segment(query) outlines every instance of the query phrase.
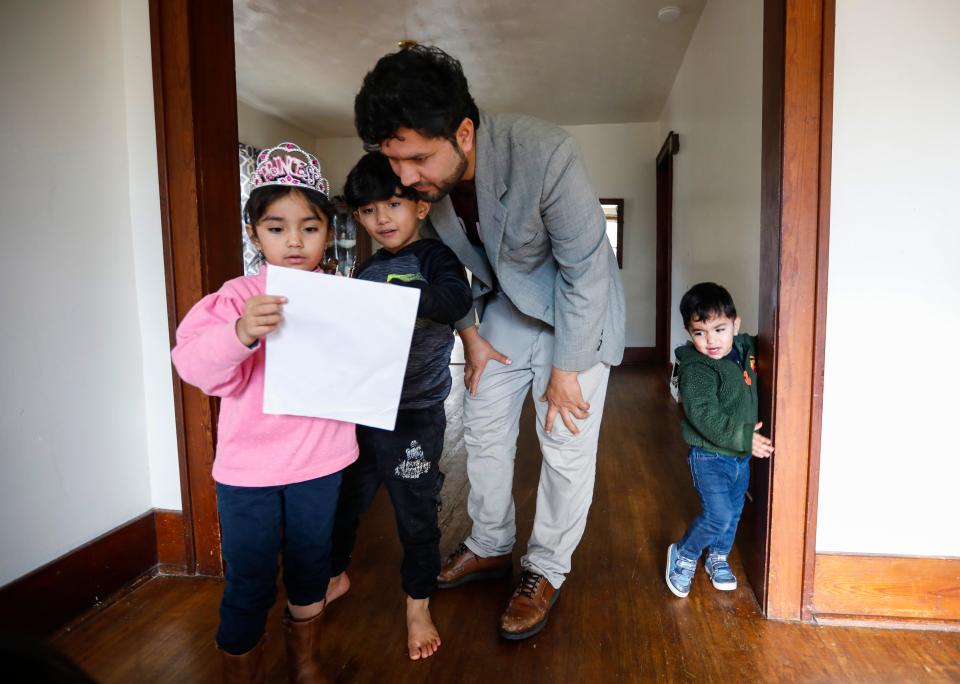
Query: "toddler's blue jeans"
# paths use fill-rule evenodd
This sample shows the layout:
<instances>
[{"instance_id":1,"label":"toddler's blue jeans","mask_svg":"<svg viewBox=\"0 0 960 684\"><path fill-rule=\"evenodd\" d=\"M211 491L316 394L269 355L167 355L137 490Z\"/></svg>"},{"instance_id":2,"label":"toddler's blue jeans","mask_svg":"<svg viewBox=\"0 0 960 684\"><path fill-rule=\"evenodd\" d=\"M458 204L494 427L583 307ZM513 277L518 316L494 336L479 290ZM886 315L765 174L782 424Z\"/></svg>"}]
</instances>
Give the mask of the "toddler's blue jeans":
<instances>
[{"instance_id":1,"label":"toddler's blue jeans","mask_svg":"<svg viewBox=\"0 0 960 684\"><path fill-rule=\"evenodd\" d=\"M694 486L700 498L702 510L690 525L678 544L678 552L686 558L699 559L704 549L709 549L711 553L726 555L731 551L750 479L750 456L737 458L690 446L688 459Z\"/></svg>"},{"instance_id":2,"label":"toddler's blue jeans","mask_svg":"<svg viewBox=\"0 0 960 684\"><path fill-rule=\"evenodd\" d=\"M222 555L226 565L226 582L220 609L220 622L216 636L217 645L229 654L237 655L245 653L254 647L263 635L268 612L275 602L279 555L283 553L283 577L288 599L293 605L309 605L324 599L329 580L332 529L341 480L341 472L290 485L263 487L244 487L216 484L221 531Z\"/></svg>"}]
</instances>

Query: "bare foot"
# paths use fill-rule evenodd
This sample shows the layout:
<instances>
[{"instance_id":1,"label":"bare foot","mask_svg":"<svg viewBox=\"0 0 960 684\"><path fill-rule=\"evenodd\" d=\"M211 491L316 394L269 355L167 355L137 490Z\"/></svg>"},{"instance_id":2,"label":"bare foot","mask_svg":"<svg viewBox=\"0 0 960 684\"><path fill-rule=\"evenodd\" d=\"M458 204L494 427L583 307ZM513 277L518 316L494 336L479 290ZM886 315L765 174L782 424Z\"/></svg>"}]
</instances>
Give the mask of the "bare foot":
<instances>
[{"instance_id":1,"label":"bare foot","mask_svg":"<svg viewBox=\"0 0 960 684\"><path fill-rule=\"evenodd\" d=\"M406 600L407 609L406 614L408 633L408 653L411 660L416 660L429 657L435 654L441 644L441 640L438 632L432 621L429 609L429 599L414 599L408 596Z\"/></svg>"},{"instance_id":2,"label":"bare foot","mask_svg":"<svg viewBox=\"0 0 960 684\"><path fill-rule=\"evenodd\" d=\"M326 604L327 606L335 600L347 593L350 588L350 581L346 571L340 574L330 578L326 594Z\"/></svg>"}]
</instances>

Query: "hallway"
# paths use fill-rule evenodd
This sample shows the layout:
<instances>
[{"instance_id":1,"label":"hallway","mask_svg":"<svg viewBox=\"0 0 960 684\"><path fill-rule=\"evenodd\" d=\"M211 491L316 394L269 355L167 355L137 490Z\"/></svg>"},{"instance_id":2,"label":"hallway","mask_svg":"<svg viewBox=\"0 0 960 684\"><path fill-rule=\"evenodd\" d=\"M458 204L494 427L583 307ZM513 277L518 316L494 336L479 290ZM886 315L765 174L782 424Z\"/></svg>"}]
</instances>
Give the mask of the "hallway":
<instances>
[{"instance_id":1,"label":"hallway","mask_svg":"<svg viewBox=\"0 0 960 684\"><path fill-rule=\"evenodd\" d=\"M498 638L495 621L512 589L512 579L477 583L436 594L431 607L444 643L437 655L423 662L409 662L405 656L404 601L399 585L399 549L389 504L382 490L363 523L351 573L352 591L329 608L322 648L332 676L339 682L414 682L799 681L907 682L960 680L960 633L828 627L763 620L734 553L733 563L742 584L736 592L716 592L700 569L689 599L675 599L663 584L665 546L678 537L698 508L689 480L675 407L655 371L634 366L613 370L600 443L595 499L584 539L574 557L574 566L545 631L527 641L511 643ZM114 604L85 618L54 638L54 645L101 682L219 682L219 660L213 644L221 586L220 580L158 576ZM441 517L444 555L454 548L469 528L465 497L467 489L459 407L463 385L455 379L455 392L448 402L449 423L443 469L447 473ZM532 523L539 463L529 401L522 422L515 487L520 540L525 540ZM279 601L268 624L267 658L270 681L286 681ZM515 568L523 551L520 544L515 553Z\"/></svg>"}]
</instances>

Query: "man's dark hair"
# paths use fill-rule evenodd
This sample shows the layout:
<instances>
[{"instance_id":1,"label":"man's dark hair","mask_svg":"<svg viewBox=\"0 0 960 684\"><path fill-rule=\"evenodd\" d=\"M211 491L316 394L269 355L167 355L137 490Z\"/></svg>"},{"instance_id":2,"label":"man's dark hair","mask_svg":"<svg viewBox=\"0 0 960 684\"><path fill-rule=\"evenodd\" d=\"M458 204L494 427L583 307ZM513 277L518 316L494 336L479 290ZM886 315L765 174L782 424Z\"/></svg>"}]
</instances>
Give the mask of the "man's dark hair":
<instances>
[{"instance_id":1,"label":"man's dark hair","mask_svg":"<svg viewBox=\"0 0 960 684\"><path fill-rule=\"evenodd\" d=\"M419 45L383 56L366 76L355 100L355 123L358 134L367 149L376 149L384 141L392 137L401 128L410 128L429 138L443 137L453 141L455 133L465 118L471 118L475 128L479 128L479 111L469 91L468 84L459 61L437 47Z\"/></svg>"},{"instance_id":2,"label":"man's dark hair","mask_svg":"<svg viewBox=\"0 0 960 684\"><path fill-rule=\"evenodd\" d=\"M244 208L244 221L255 228L272 203L288 195L296 193L301 194L316 213L318 218L322 215L326 216L329 228L332 229L332 222L335 211L333 204L326 196L319 192L310 188L299 188L290 186L274 185L259 186L252 190Z\"/></svg>"},{"instance_id":3,"label":"man's dark hair","mask_svg":"<svg viewBox=\"0 0 960 684\"><path fill-rule=\"evenodd\" d=\"M413 188L403 186L391 167L388 159L378 152L369 152L359 161L349 173L344 188L344 198L350 209L356 209L369 203L388 199L394 197L409 199L415 202L419 199L419 195Z\"/></svg>"},{"instance_id":4,"label":"man's dark hair","mask_svg":"<svg viewBox=\"0 0 960 684\"><path fill-rule=\"evenodd\" d=\"M685 328L689 329L691 321L706 321L715 316L724 316L733 320L737 315L736 308L730 294L724 287L712 282L704 282L696 285L689 289L683 296L680 303L680 311Z\"/></svg>"}]
</instances>

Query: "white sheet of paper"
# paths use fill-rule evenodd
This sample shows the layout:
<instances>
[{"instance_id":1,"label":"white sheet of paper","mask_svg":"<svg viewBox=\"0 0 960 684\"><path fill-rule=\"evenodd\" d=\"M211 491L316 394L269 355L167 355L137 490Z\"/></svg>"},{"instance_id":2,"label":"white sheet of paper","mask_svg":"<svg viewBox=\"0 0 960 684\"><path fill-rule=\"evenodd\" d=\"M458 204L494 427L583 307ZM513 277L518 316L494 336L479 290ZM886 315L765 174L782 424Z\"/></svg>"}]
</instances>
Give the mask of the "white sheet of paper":
<instances>
[{"instance_id":1,"label":"white sheet of paper","mask_svg":"<svg viewBox=\"0 0 960 684\"><path fill-rule=\"evenodd\" d=\"M419 292L414 289L274 266L267 270L266 294L287 297L281 326L267 337L263 413L329 418L390 430L394 429L405 370L419 302Z\"/></svg>"}]
</instances>

